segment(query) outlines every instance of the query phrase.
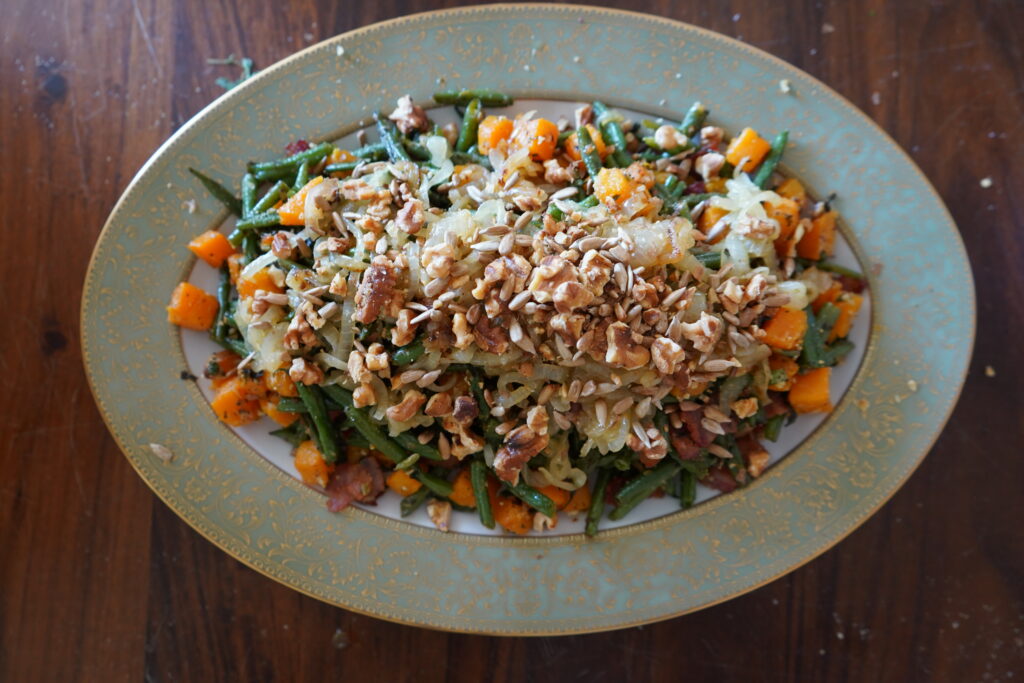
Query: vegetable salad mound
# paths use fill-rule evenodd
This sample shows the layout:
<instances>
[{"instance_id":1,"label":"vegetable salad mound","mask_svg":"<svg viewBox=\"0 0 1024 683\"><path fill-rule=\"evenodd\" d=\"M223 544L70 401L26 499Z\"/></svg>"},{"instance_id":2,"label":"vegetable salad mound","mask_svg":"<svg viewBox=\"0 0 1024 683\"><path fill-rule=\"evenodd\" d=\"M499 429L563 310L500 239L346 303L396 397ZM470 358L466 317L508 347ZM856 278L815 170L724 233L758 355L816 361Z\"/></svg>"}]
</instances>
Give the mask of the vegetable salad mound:
<instances>
[{"instance_id":1,"label":"vegetable salad mound","mask_svg":"<svg viewBox=\"0 0 1024 683\"><path fill-rule=\"evenodd\" d=\"M208 332L225 349L213 355L205 373L216 393L211 406L222 421L235 427L267 417L281 425L274 433L293 445L294 464L305 483L325 489L332 511L356 502L373 503L388 487L401 496L403 516L424 505L435 526L447 531L454 509L519 535L556 527L561 513L585 515L587 534L594 534L605 515L617 521L650 496L674 496L684 508L694 504L698 482L726 493L761 475L770 461L762 440L776 440L784 424L799 414L830 411L830 371L853 347L846 339L862 301L863 277L829 262L836 234L836 212L776 170L789 136L783 131L770 141L749 127L730 138L722 128L706 124L707 109L696 103L678 125L632 120L598 102L577 108L574 121L548 121L530 112L509 116L484 111L513 104L511 97L492 91L439 92L435 100L462 110L462 124L439 126L406 95L390 115L376 114L377 141L352 150L297 140L282 159L249 164L238 195L195 169L198 179L238 217L231 233L203 232L188 247L222 275L214 296L183 281L174 292L168 312L171 323Z\"/></svg>"}]
</instances>

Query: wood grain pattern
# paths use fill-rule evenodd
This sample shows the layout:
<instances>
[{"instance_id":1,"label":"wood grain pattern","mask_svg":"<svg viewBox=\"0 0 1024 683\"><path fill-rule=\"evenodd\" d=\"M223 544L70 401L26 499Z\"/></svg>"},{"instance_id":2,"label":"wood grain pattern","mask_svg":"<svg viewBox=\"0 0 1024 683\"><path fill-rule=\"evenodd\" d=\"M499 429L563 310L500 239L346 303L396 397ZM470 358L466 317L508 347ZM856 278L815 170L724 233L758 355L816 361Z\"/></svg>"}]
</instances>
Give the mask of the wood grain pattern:
<instances>
[{"instance_id":1,"label":"wood grain pattern","mask_svg":"<svg viewBox=\"0 0 1024 683\"><path fill-rule=\"evenodd\" d=\"M6 0L0 52L0 145L10 169L0 186L0 277L7 307L0 324L0 650L0 680L316 680L356 673L362 681L678 680L979 681L1024 677L1024 459L1024 362L1016 348L1024 327L1024 162L1024 55L1020 44L1024 5L1007 0L972 3L786 2L676 3L663 0L606 3L676 18L741 38L821 78L875 118L916 159L944 197L968 245L978 285L979 335L964 398L924 465L890 503L841 545L791 575L734 601L665 623L609 634L528 640L453 635L394 625L344 612L293 592L240 565L193 532L151 494L110 440L86 386L77 339L79 294L91 248L110 209L133 174L165 138L220 92L213 80L233 70L206 65L206 58L247 54L263 67L313 42L370 22L457 3L406 1L351 3L300 1L273 5L220 0Z\"/></svg>"}]
</instances>

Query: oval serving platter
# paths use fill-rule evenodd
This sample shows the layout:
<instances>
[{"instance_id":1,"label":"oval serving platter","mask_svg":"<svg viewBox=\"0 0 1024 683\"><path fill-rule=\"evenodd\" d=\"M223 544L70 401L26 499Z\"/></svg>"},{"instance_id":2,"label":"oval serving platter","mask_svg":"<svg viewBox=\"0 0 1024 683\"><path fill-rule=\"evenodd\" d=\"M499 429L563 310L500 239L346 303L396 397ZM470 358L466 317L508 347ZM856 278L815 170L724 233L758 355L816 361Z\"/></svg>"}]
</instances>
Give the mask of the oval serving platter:
<instances>
[{"instance_id":1,"label":"oval serving platter","mask_svg":"<svg viewBox=\"0 0 1024 683\"><path fill-rule=\"evenodd\" d=\"M894 493L926 454L949 416L963 383L973 343L975 313L972 275L956 227L929 182L889 137L854 107L816 80L766 53L709 31L645 15L579 6L499 5L420 14L367 27L311 47L273 66L204 109L158 150L131 183L104 226L87 276L82 303L82 351L93 392L111 432L138 473L179 516L232 556L292 588L347 609L395 621L457 631L514 635L566 634L619 628L659 620L715 604L762 585L812 559L851 532ZM440 87L496 87L519 97L567 101L602 99L615 106L674 119L696 98L710 105L714 121L732 132L747 124L764 131L791 130L786 167L816 190L838 193L837 207L845 220L844 237L869 275L873 306L863 320L864 353L843 398L812 434L750 487L683 512L648 514L646 520L609 529L591 541L578 533L520 538L443 532L354 507L338 515L327 512L322 495L304 486L215 419L196 383L178 380L194 356L162 310L174 284L193 272L187 240L216 221L219 209L186 172L189 165L232 178L250 157L271 157L296 137L337 139L406 92L423 102ZM167 463L154 455L149 443L164 445L175 456ZM793 92L781 93L779 80L789 79Z\"/></svg>"}]
</instances>

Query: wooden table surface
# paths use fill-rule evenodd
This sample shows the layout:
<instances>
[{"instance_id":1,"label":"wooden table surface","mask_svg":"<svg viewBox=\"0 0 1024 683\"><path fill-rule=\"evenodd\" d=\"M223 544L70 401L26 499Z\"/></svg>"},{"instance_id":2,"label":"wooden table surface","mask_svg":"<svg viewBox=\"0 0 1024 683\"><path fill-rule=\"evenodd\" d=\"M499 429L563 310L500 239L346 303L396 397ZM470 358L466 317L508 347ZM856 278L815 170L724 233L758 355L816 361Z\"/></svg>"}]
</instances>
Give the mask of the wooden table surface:
<instances>
[{"instance_id":1,"label":"wooden table surface","mask_svg":"<svg viewBox=\"0 0 1024 683\"><path fill-rule=\"evenodd\" d=\"M890 503L836 548L784 578L724 605L655 625L607 634L530 640L454 635L396 625L345 612L296 593L243 566L200 537L163 505L136 475L105 430L85 381L78 339L79 294L92 247L110 209L137 170L165 138L221 92L214 80L232 70L206 65L206 58L245 54L264 67L316 41L371 22L441 6L426 1L248 3L232 0L4 0L0 64L0 148L10 171L0 184L0 283L9 311L0 320L0 681L238 680L327 680L355 675L360 681L679 680L979 681L1024 678L1024 361L1019 350L1024 329L1024 126L1024 4L1008 0L968 3L793 0L787 3L618 2L619 6L673 17L740 38L809 71L861 107L910 152L947 202L970 252L978 289L978 338L962 400L928 459Z\"/></svg>"}]
</instances>

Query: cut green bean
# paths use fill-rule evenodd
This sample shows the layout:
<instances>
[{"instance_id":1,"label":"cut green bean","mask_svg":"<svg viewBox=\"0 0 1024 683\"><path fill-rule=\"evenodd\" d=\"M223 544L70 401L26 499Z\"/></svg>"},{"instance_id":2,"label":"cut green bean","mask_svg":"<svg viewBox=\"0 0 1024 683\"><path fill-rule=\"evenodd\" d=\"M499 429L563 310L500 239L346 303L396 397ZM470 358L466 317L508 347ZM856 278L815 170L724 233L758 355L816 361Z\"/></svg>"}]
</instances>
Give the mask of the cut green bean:
<instances>
[{"instance_id":1,"label":"cut green bean","mask_svg":"<svg viewBox=\"0 0 1024 683\"><path fill-rule=\"evenodd\" d=\"M324 387L326 394L341 406L352 425L367 441L372 446L395 463L400 462L410 455L407 451L383 432L380 427L368 414L365 410L355 407L351 393L335 384Z\"/></svg>"},{"instance_id":2,"label":"cut green bean","mask_svg":"<svg viewBox=\"0 0 1024 683\"><path fill-rule=\"evenodd\" d=\"M249 263L260 256L259 245L259 238L255 231L245 231L242 241L242 249L245 259L245 263Z\"/></svg>"},{"instance_id":3,"label":"cut green bean","mask_svg":"<svg viewBox=\"0 0 1024 683\"><path fill-rule=\"evenodd\" d=\"M624 168L632 164L632 159L627 150L625 135L619 123L608 119L602 123L601 119L606 117L610 112L609 108L600 101L594 101L592 107L595 119L598 123L604 141L608 144L614 146L615 150L606 156L605 162L614 161L616 166Z\"/></svg>"},{"instance_id":4,"label":"cut green bean","mask_svg":"<svg viewBox=\"0 0 1024 683\"><path fill-rule=\"evenodd\" d=\"M508 488L511 493L529 506L550 518L554 518L557 513L556 507L554 503L550 498L521 480L514 485L509 485Z\"/></svg>"},{"instance_id":5,"label":"cut green bean","mask_svg":"<svg viewBox=\"0 0 1024 683\"><path fill-rule=\"evenodd\" d=\"M719 270L721 266L722 255L721 252L712 252L693 253L694 257L706 268L709 268L713 270Z\"/></svg>"},{"instance_id":6,"label":"cut green bean","mask_svg":"<svg viewBox=\"0 0 1024 683\"><path fill-rule=\"evenodd\" d=\"M470 478L479 517L482 525L492 530L495 525L487 484L487 466L482 460L473 460L470 465Z\"/></svg>"},{"instance_id":7,"label":"cut green bean","mask_svg":"<svg viewBox=\"0 0 1024 683\"><path fill-rule=\"evenodd\" d=\"M359 161L355 161L341 162L327 165L322 172L325 175L342 172L352 172L356 167L365 162L361 160Z\"/></svg>"},{"instance_id":8,"label":"cut green bean","mask_svg":"<svg viewBox=\"0 0 1024 683\"><path fill-rule=\"evenodd\" d=\"M474 100L479 100L482 105L489 107L504 107L512 105L514 101L513 97L499 91L488 89L463 89L461 90L450 90L437 92L433 95L434 101L440 104L466 106Z\"/></svg>"},{"instance_id":9,"label":"cut green bean","mask_svg":"<svg viewBox=\"0 0 1024 683\"><path fill-rule=\"evenodd\" d=\"M289 174L296 173L299 165L307 161L315 163L332 152L334 148L332 144L324 142L290 156L266 162L252 162L248 164L248 170L258 178L263 174L278 172Z\"/></svg>"},{"instance_id":10,"label":"cut green bean","mask_svg":"<svg viewBox=\"0 0 1024 683\"><path fill-rule=\"evenodd\" d=\"M303 442L307 440L308 437L303 428L300 432L300 423L296 422L289 426L269 432L270 434L284 440L294 447L298 447Z\"/></svg>"},{"instance_id":11,"label":"cut green bean","mask_svg":"<svg viewBox=\"0 0 1024 683\"><path fill-rule=\"evenodd\" d=\"M693 104L687 112L679 127L688 138L692 138L699 132L705 121L709 113L706 107L699 101Z\"/></svg>"},{"instance_id":12,"label":"cut green bean","mask_svg":"<svg viewBox=\"0 0 1024 683\"><path fill-rule=\"evenodd\" d=\"M588 209L596 206L599 204L599 200L596 195L590 195L582 200L578 205L580 209Z\"/></svg>"},{"instance_id":13,"label":"cut green bean","mask_svg":"<svg viewBox=\"0 0 1024 683\"><path fill-rule=\"evenodd\" d=\"M764 426L763 433L765 438L773 442L777 441L786 417L785 415L777 415L766 422Z\"/></svg>"},{"instance_id":14,"label":"cut green bean","mask_svg":"<svg viewBox=\"0 0 1024 683\"><path fill-rule=\"evenodd\" d=\"M591 177L596 177L602 168L602 161L600 155L587 127L584 126L577 130L577 147L586 168Z\"/></svg>"},{"instance_id":15,"label":"cut green bean","mask_svg":"<svg viewBox=\"0 0 1024 683\"><path fill-rule=\"evenodd\" d=\"M246 218L239 220L236 224L236 229L243 231L275 226L280 224L280 216L277 211L267 211L257 214L253 214Z\"/></svg>"},{"instance_id":16,"label":"cut green bean","mask_svg":"<svg viewBox=\"0 0 1024 683\"><path fill-rule=\"evenodd\" d=\"M379 161L387 159L387 149L383 142L378 142L365 145L352 151L352 153L355 157L369 161Z\"/></svg>"},{"instance_id":17,"label":"cut green bean","mask_svg":"<svg viewBox=\"0 0 1024 683\"><path fill-rule=\"evenodd\" d=\"M295 414L308 414L308 409L306 405L301 399L289 397L281 397L278 401L276 408L280 412Z\"/></svg>"},{"instance_id":18,"label":"cut green bean","mask_svg":"<svg viewBox=\"0 0 1024 683\"><path fill-rule=\"evenodd\" d=\"M409 161L410 157L403 144L398 131L394 123L385 117L379 112L375 112L374 117L378 133L387 152L388 159L392 161Z\"/></svg>"},{"instance_id":19,"label":"cut green bean","mask_svg":"<svg viewBox=\"0 0 1024 683\"><path fill-rule=\"evenodd\" d=\"M696 499L696 490L697 480L695 475L691 472L684 469L681 474L680 504L684 509L692 507Z\"/></svg>"},{"instance_id":20,"label":"cut green bean","mask_svg":"<svg viewBox=\"0 0 1024 683\"><path fill-rule=\"evenodd\" d=\"M228 323L226 319L230 306L232 287L229 268L226 263L219 268L219 279L217 292L218 312L213 329L213 335L217 338L226 338Z\"/></svg>"},{"instance_id":21,"label":"cut green bean","mask_svg":"<svg viewBox=\"0 0 1024 683\"><path fill-rule=\"evenodd\" d=\"M308 183L311 163L310 161L306 161L298 165L295 181L292 187L296 190L300 189Z\"/></svg>"},{"instance_id":22,"label":"cut green bean","mask_svg":"<svg viewBox=\"0 0 1024 683\"><path fill-rule=\"evenodd\" d=\"M392 364L399 366L404 366L413 363L425 353L425 348L421 339L418 339L407 345L399 348L392 354Z\"/></svg>"},{"instance_id":23,"label":"cut green bean","mask_svg":"<svg viewBox=\"0 0 1024 683\"><path fill-rule=\"evenodd\" d=\"M637 477L626 485L616 496L618 504L608 517L613 520L621 519L644 500L664 485L682 469L681 465L673 461L666 460L651 470Z\"/></svg>"},{"instance_id":24,"label":"cut green bean","mask_svg":"<svg viewBox=\"0 0 1024 683\"><path fill-rule=\"evenodd\" d=\"M252 213L255 203L256 181L252 174L246 173L243 177L241 185L242 191L242 218L248 217Z\"/></svg>"},{"instance_id":25,"label":"cut green bean","mask_svg":"<svg viewBox=\"0 0 1024 683\"><path fill-rule=\"evenodd\" d=\"M394 437L394 440L407 451L418 454L423 457L432 460L439 461L443 459L438 449L428 444L421 443L414 435L409 432L403 432Z\"/></svg>"},{"instance_id":26,"label":"cut green bean","mask_svg":"<svg viewBox=\"0 0 1024 683\"><path fill-rule=\"evenodd\" d=\"M469 102L464 113L462 123L455 147L455 151L460 152L465 152L477 142L478 130L479 124L483 117L483 113L481 107L481 101L478 99L474 99Z\"/></svg>"},{"instance_id":27,"label":"cut green bean","mask_svg":"<svg viewBox=\"0 0 1024 683\"><path fill-rule=\"evenodd\" d=\"M316 431L317 439L320 451L325 461L330 464L337 461L339 451L334 428L329 418L322 393L317 386L307 386L297 382L295 386L302 401L306 406Z\"/></svg>"},{"instance_id":28,"label":"cut green bean","mask_svg":"<svg viewBox=\"0 0 1024 683\"><path fill-rule=\"evenodd\" d=\"M402 517L407 517L415 512L426 500L430 495L430 490L425 486L410 495L402 499L400 503L400 512Z\"/></svg>"},{"instance_id":29,"label":"cut green bean","mask_svg":"<svg viewBox=\"0 0 1024 683\"><path fill-rule=\"evenodd\" d=\"M444 479L433 474L413 468L410 473L416 480L420 482L435 495L441 498L447 498L453 493L453 487L451 483Z\"/></svg>"},{"instance_id":30,"label":"cut green bean","mask_svg":"<svg viewBox=\"0 0 1024 683\"><path fill-rule=\"evenodd\" d=\"M232 192L216 181L197 170L189 166L188 171L198 179L210 193L214 197L233 213L237 216L242 216L242 203Z\"/></svg>"},{"instance_id":31,"label":"cut green bean","mask_svg":"<svg viewBox=\"0 0 1024 683\"><path fill-rule=\"evenodd\" d=\"M604 500L606 488L612 472L608 469L601 469L598 473L596 482L592 493L591 502L587 512L585 532L587 536L595 536L598 530L599 523L603 515L605 502Z\"/></svg>"},{"instance_id":32,"label":"cut green bean","mask_svg":"<svg viewBox=\"0 0 1024 683\"><path fill-rule=\"evenodd\" d=\"M770 152L762 164L754 179L754 183L762 189L766 189L769 182L781 159L788 141L788 130L783 130L772 140Z\"/></svg>"},{"instance_id":33,"label":"cut green bean","mask_svg":"<svg viewBox=\"0 0 1024 683\"><path fill-rule=\"evenodd\" d=\"M844 276L860 280L865 280L865 276L859 272L831 262L822 260L817 262L810 262L820 270L831 272Z\"/></svg>"},{"instance_id":34,"label":"cut green bean","mask_svg":"<svg viewBox=\"0 0 1024 683\"><path fill-rule=\"evenodd\" d=\"M475 164L483 166L491 171L492 166L489 158L474 151L475 147L471 147L469 151L465 152L453 152L450 157L451 161L456 165L465 164Z\"/></svg>"},{"instance_id":35,"label":"cut green bean","mask_svg":"<svg viewBox=\"0 0 1024 683\"><path fill-rule=\"evenodd\" d=\"M283 198L289 189L287 184L282 181L277 181L254 206L252 213L256 214L265 212L271 209L278 200Z\"/></svg>"}]
</instances>

